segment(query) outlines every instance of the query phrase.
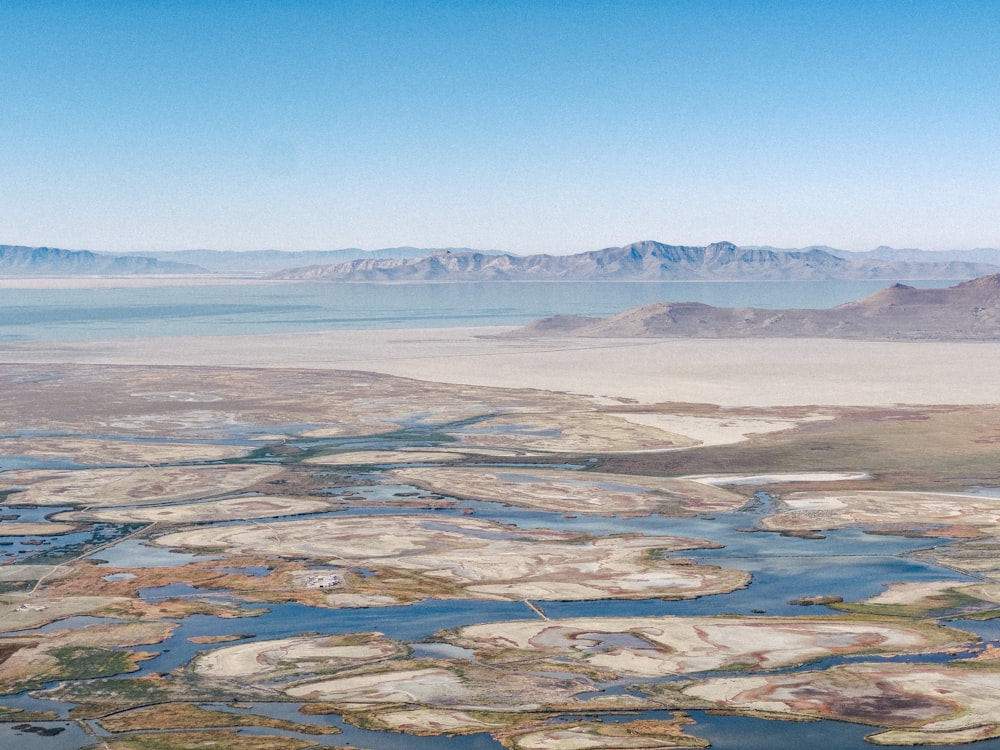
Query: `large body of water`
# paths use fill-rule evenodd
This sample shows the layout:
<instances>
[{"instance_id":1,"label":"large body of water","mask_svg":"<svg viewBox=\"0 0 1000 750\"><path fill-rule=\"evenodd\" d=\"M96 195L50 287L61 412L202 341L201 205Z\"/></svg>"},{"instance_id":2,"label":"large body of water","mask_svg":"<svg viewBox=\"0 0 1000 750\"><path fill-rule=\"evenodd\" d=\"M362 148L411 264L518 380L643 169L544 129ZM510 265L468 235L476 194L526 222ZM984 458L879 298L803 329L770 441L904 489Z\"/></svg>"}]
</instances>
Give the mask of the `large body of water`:
<instances>
[{"instance_id":1,"label":"large body of water","mask_svg":"<svg viewBox=\"0 0 1000 750\"><path fill-rule=\"evenodd\" d=\"M824 308L862 298L892 284L887 281L824 281L812 282L582 282L403 284L268 283L73 289L0 289L0 342L11 341L297 332L328 330L517 325L555 314L601 316L657 301L698 302L725 307ZM954 281L906 282L913 286L940 287L952 285Z\"/></svg>"}]
</instances>

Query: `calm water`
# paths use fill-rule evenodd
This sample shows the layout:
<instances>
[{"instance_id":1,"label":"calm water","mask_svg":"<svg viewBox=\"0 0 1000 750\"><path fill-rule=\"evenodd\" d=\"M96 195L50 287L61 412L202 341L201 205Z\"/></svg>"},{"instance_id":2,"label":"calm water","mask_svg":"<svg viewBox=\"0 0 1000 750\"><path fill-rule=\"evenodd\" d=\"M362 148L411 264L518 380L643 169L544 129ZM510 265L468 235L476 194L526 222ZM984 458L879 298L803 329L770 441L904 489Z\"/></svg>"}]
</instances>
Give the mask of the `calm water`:
<instances>
[{"instance_id":1,"label":"calm water","mask_svg":"<svg viewBox=\"0 0 1000 750\"><path fill-rule=\"evenodd\" d=\"M525 529L546 528L595 534L636 533L709 539L725 545L724 549L679 551L669 557L694 559L699 563L746 570L754 576L748 588L727 594L674 601L658 600L539 601L533 602L552 618L738 614L749 615L762 611L773 616L795 616L830 612L825 608L790 605L788 601L806 596L838 595L852 602L880 593L888 582L953 579L968 580L964 575L905 557L905 553L943 541L867 534L855 529L832 531L820 540L738 531L755 523L760 512L719 513L710 519L654 516L638 518L597 517L565 518L560 514L512 508L496 503L461 500L460 508L434 511L391 508L317 514L327 516L390 514L420 515L430 518L462 517L462 508L474 508L476 517L493 519ZM210 616L188 616L171 638L162 645L162 654L141 664L139 674L170 671L188 662L204 646L190 642L190 637L211 634L252 632L260 639L279 638L302 632L341 633L376 630L391 638L412 643L430 639L439 630L476 623L537 618L526 605L519 601L430 600L403 607L331 610L295 604L272 604L260 608L261 615L250 619L221 619ZM181 583L139 591L144 598L212 595ZM366 498L414 487L403 485L369 488ZM970 623L969 629L976 633L979 623ZM135 547L133 554L141 557L143 550ZM161 564L186 562L165 560ZM107 559L107 549L99 554Z\"/></svg>"},{"instance_id":2,"label":"calm water","mask_svg":"<svg viewBox=\"0 0 1000 750\"><path fill-rule=\"evenodd\" d=\"M828 281L820 282L617 282L401 284L388 285L370 284L272 283L96 289L0 289L0 341L13 341L291 332L300 331L504 325L521 325L549 315L566 314L601 316L657 301L692 301L721 306L751 306L767 308L823 308L858 299L891 285L886 281ZM952 285L953 281L906 282L914 286L942 287Z\"/></svg>"}]
</instances>

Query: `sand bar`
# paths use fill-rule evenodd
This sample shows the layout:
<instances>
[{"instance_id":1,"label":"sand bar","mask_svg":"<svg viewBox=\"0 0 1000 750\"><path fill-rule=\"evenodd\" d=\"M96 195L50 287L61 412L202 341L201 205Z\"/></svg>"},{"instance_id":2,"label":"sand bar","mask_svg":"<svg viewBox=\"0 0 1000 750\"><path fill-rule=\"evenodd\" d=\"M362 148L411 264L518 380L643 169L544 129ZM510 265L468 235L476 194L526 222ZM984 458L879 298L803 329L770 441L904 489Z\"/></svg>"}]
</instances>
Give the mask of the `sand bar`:
<instances>
[{"instance_id":1,"label":"sand bar","mask_svg":"<svg viewBox=\"0 0 1000 750\"><path fill-rule=\"evenodd\" d=\"M357 664L377 661L402 654L403 648L375 634L368 636L316 636L257 641L211 650L201 653L194 663L196 673L213 677L232 678L258 677L281 670L309 672L329 671Z\"/></svg>"},{"instance_id":2,"label":"sand bar","mask_svg":"<svg viewBox=\"0 0 1000 750\"><path fill-rule=\"evenodd\" d=\"M982 533L995 534L1000 524L1000 509L994 497L948 493L873 491L845 491L841 492L796 492L781 498L786 510L760 520L760 527L772 530L836 529L852 526L867 526L882 527L894 525L911 528L925 525L974 527L976 536Z\"/></svg>"},{"instance_id":3,"label":"sand bar","mask_svg":"<svg viewBox=\"0 0 1000 750\"><path fill-rule=\"evenodd\" d=\"M734 511L748 502L746 496L700 483L681 479L632 475L624 479L619 475L595 472L577 473L560 470L505 468L501 470L485 470L474 467L399 468L389 473L392 480L417 486L433 492L554 512L628 516L660 513L672 515L688 515Z\"/></svg>"},{"instance_id":4,"label":"sand bar","mask_svg":"<svg viewBox=\"0 0 1000 750\"><path fill-rule=\"evenodd\" d=\"M0 481L0 488L14 491L9 501L16 504L46 506L76 505L106 507L122 507L184 501L234 492L282 473L280 467L245 465L208 466L145 467L133 469L41 470L16 470L4 472Z\"/></svg>"},{"instance_id":5,"label":"sand bar","mask_svg":"<svg viewBox=\"0 0 1000 750\"><path fill-rule=\"evenodd\" d=\"M170 547L224 549L231 553L308 557L371 570L408 571L408 576L394 578L402 588L372 588L351 592L417 596L423 582L437 583L436 595L457 598L576 601L601 599L690 598L746 587L750 578L745 572L662 557L662 553L710 547L712 543L683 537L644 536L584 538L575 533L542 529L524 530L478 519L401 515L333 517L185 530L157 538L156 545ZM388 574L358 580L355 586L379 587Z\"/></svg>"},{"instance_id":6,"label":"sand bar","mask_svg":"<svg viewBox=\"0 0 1000 750\"><path fill-rule=\"evenodd\" d=\"M834 655L860 652L917 653L965 643L972 638L959 631L924 623L904 623L891 619L852 620L827 617L812 618L664 617L589 618L583 617L544 621L532 620L492 623L462 627L447 638L456 645L474 650L478 658L489 663L516 663L533 657L550 659L550 664L580 662L613 674L649 678L730 668L773 669Z\"/></svg>"},{"instance_id":7,"label":"sand bar","mask_svg":"<svg viewBox=\"0 0 1000 750\"><path fill-rule=\"evenodd\" d=\"M685 694L716 702L720 707L814 716L881 726L890 730L868 736L868 741L877 745L942 745L963 743L1000 736L996 710L1000 695L996 672L949 665L921 665L859 663L840 665L825 671L781 675L716 678L683 690Z\"/></svg>"},{"instance_id":8,"label":"sand bar","mask_svg":"<svg viewBox=\"0 0 1000 750\"><path fill-rule=\"evenodd\" d=\"M1000 403L1000 380L995 377L996 362L1000 362L1000 342L874 342L825 339L653 339L631 340L585 339L490 339L481 336L511 330L504 327L266 334L223 337L175 337L6 344L0 352L0 362L212 365L363 370L438 382L565 391L599 397L625 397L648 403L680 401L742 406L941 404Z\"/></svg>"}]
</instances>

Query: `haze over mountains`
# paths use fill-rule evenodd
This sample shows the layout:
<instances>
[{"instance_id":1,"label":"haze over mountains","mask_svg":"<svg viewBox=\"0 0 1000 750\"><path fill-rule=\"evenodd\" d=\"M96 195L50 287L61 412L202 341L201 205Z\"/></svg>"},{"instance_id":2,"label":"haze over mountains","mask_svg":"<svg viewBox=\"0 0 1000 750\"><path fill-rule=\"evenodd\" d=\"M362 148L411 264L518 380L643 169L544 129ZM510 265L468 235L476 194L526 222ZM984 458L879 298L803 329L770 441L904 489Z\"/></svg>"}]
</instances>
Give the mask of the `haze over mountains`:
<instances>
[{"instance_id":1,"label":"haze over mountains","mask_svg":"<svg viewBox=\"0 0 1000 750\"><path fill-rule=\"evenodd\" d=\"M648 240L624 246L568 255L524 255L459 248L435 249L400 247L369 251L353 248L337 250L290 252L272 250L239 252L206 250L167 251L121 255L59 249L0 245L0 274L16 276L202 274L294 280L386 282L527 281L821 280L863 280L968 279L1000 271L1000 249L942 252L880 248L860 254L818 246L789 250L765 246L739 247L726 241L704 246L676 246Z\"/></svg>"},{"instance_id":2,"label":"haze over mountains","mask_svg":"<svg viewBox=\"0 0 1000 750\"><path fill-rule=\"evenodd\" d=\"M604 318L558 316L538 321L514 333L516 337L557 336L624 338L737 338L752 337L785 338L796 337L880 340L1000 340L1000 274L992 274L945 288L920 289L898 283L863 299L826 309L796 309L722 308L691 302L651 304Z\"/></svg>"},{"instance_id":3,"label":"haze over mountains","mask_svg":"<svg viewBox=\"0 0 1000 750\"><path fill-rule=\"evenodd\" d=\"M245 275L252 274L269 274L292 268L316 265L335 265L359 259L421 258L430 254L448 252L464 253L469 252L481 252L485 254L500 254L493 250L479 251L468 248L420 248L405 246L367 251L359 248L348 248L332 250L292 251L269 250L249 251L186 250L149 253L143 252L136 255L164 261L174 260L198 265L213 273Z\"/></svg>"},{"instance_id":4,"label":"haze over mountains","mask_svg":"<svg viewBox=\"0 0 1000 750\"><path fill-rule=\"evenodd\" d=\"M208 272L200 266L168 260L161 261L156 259L131 255L113 255L82 251L65 250L56 248L0 245L0 275L35 276L112 275L189 274L202 274Z\"/></svg>"},{"instance_id":5,"label":"haze over mountains","mask_svg":"<svg viewBox=\"0 0 1000 750\"><path fill-rule=\"evenodd\" d=\"M360 258L417 258L438 252L473 252L496 253L500 251L473 251L467 248L432 249L409 247L399 247L368 251L357 248L293 252L274 250L244 251L190 250L147 252L116 255L82 250L68 250L56 248L0 245L0 275L38 275L42 276L180 274L213 274L241 276L259 276L311 264L337 264Z\"/></svg>"},{"instance_id":6,"label":"haze over mountains","mask_svg":"<svg viewBox=\"0 0 1000 750\"><path fill-rule=\"evenodd\" d=\"M442 252L419 258L360 259L336 265L319 265L279 272L271 278L291 280L380 282L475 281L602 281L753 280L965 279L1000 271L1000 265L956 260L929 262L867 258L856 260L846 259L824 249L780 250L764 247L742 248L726 241L704 246L674 246L647 240L624 246L570 255L489 255L473 252Z\"/></svg>"},{"instance_id":7,"label":"haze over mountains","mask_svg":"<svg viewBox=\"0 0 1000 750\"><path fill-rule=\"evenodd\" d=\"M866 251L849 251L822 245L814 245L801 248L780 248L772 246L741 246L745 249L770 250L778 252L820 250L847 260L880 260L914 262L932 262L957 261L975 263L986 263L1000 266L1000 249L992 248L978 248L967 250L951 250L931 251L913 248L897 248L882 246Z\"/></svg>"}]
</instances>

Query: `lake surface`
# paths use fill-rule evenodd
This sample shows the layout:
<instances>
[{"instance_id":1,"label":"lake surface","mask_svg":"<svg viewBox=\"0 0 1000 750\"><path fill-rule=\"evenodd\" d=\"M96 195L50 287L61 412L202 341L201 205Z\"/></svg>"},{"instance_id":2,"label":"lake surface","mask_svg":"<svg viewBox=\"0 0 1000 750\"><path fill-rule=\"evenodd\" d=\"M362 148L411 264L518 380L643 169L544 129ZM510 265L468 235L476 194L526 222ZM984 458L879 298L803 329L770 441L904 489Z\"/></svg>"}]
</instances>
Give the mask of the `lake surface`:
<instances>
[{"instance_id":1,"label":"lake surface","mask_svg":"<svg viewBox=\"0 0 1000 750\"><path fill-rule=\"evenodd\" d=\"M406 284L263 283L87 289L0 289L0 341L65 340L192 335L211 335L406 328L520 325L555 314L602 316L654 302L699 302L724 307L825 308L862 298L891 285L890 281L824 281L820 282L573 282ZM912 281L911 286L946 287L955 281Z\"/></svg>"}]
</instances>

